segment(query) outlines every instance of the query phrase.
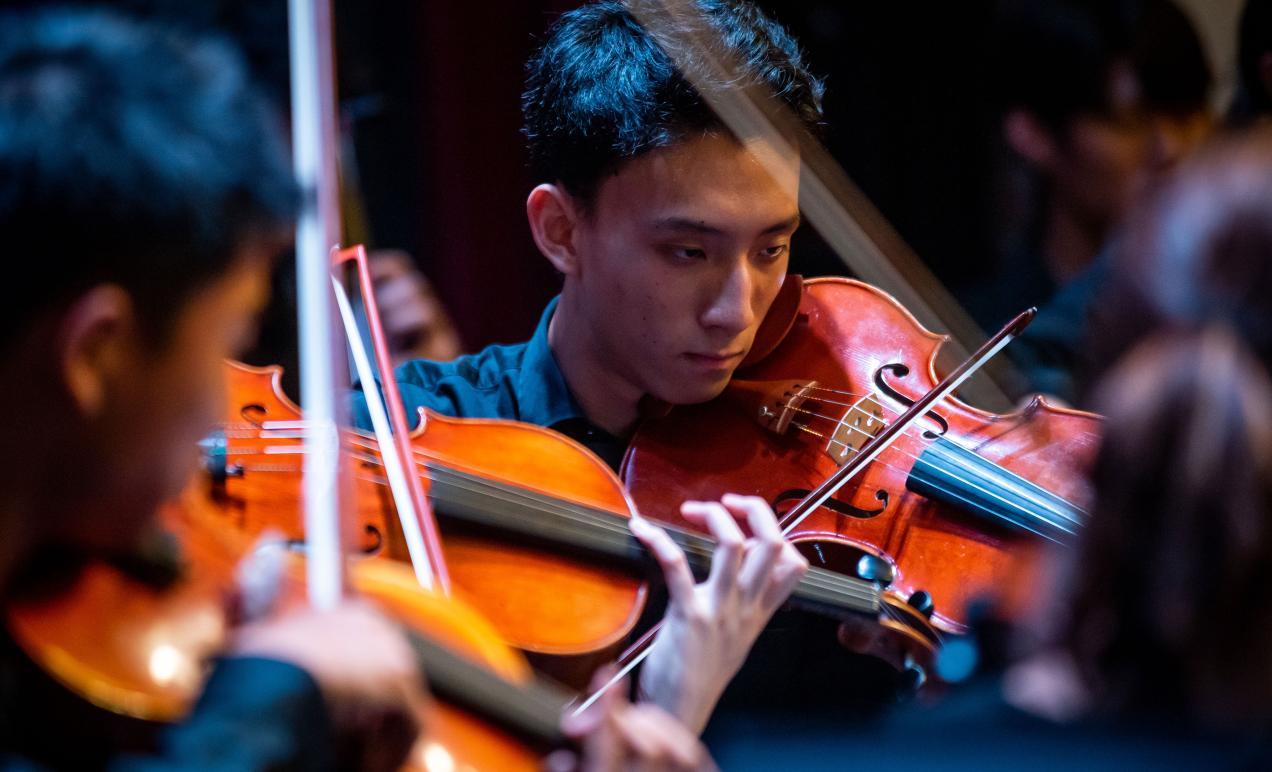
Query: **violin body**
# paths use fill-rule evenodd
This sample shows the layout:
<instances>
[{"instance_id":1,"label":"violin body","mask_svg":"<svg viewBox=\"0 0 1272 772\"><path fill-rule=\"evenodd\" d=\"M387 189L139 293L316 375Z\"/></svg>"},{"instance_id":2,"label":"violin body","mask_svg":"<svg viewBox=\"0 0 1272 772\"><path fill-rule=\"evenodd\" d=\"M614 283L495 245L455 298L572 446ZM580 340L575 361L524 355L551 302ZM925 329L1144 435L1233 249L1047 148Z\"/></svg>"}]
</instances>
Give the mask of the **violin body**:
<instances>
[{"instance_id":1,"label":"violin body","mask_svg":"<svg viewBox=\"0 0 1272 772\"><path fill-rule=\"evenodd\" d=\"M224 527L224 514L205 497L201 481L163 512L162 524L181 552L180 572L164 587L143 583L106 564L90 564L72 585L55 594L18 601L6 608L6 623L18 644L52 679L100 712L101 731L81 726L80 736L116 744L115 750L146 750L159 726L183 719L201 691L208 660L222 650L231 632L236 567L250 544L238 533ZM362 561L352 565L349 579L356 592L378 604L392 618L508 683L510 689L529 683L531 668L477 613L458 603L421 589L409 569L390 561ZM435 769L440 758L454 763L452 768L539 770L542 750L441 699L420 720L425 729L404 768ZM283 609L305 605L303 558L291 555L278 602Z\"/></svg>"},{"instance_id":2,"label":"violin body","mask_svg":"<svg viewBox=\"0 0 1272 772\"><path fill-rule=\"evenodd\" d=\"M454 521L443 520L443 548L455 595L482 613L509 644L528 653L555 656L583 656L613 649L633 630L649 592L641 576L563 551L530 536L515 534L500 538L489 531L477 533L454 528ZM412 440L417 462L490 479L522 491L535 492L626 517L634 510L619 479L602 461L569 438L541 427L508 421L450 418L425 411ZM303 538L300 456L288 454L301 448L301 436L282 429L276 437L270 426L300 419L300 409L281 391L280 370L227 363L231 415L225 433L228 474L220 475L224 484L217 493L230 526L252 535L273 528L298 541ZM356 466L355 533L349 534L366 555L409 560L374 438L356 431L346 431L344 439Z\"/></svg>"},{"instance_id":3,"label":"violin body","mask_svg":"<svg viewBox=\"0 0 1272 772\"><path fill-rule=\"evenodd\" d=\"M1100 421L1095 415L1054 406L1038 396L1018 412L999 416L950 399L932 409L919 423L789 534L814 565L875 579L907 598L924 590L934 603L933 622L950 631L964 631L969 603L981 597L1001 595L1008 584L1029 576L1042 541L1031 530L1051 536L1073 527L1088 496L1084 472L1098 446ZM655 518L679 523L678 503L686 498L711 499L727 491L758 495L772 504L780 517L831 473L871 435L936 385L935 356L945 337L927 331L888 294L854 279L807 279L798 314L787 336L763 359L738 371L724 395L706 404L674 408L668 416L643 423L624 460L623 477L637 506ZM953 506L960 497L976 506Z\"/></svg>"}]
</instances>

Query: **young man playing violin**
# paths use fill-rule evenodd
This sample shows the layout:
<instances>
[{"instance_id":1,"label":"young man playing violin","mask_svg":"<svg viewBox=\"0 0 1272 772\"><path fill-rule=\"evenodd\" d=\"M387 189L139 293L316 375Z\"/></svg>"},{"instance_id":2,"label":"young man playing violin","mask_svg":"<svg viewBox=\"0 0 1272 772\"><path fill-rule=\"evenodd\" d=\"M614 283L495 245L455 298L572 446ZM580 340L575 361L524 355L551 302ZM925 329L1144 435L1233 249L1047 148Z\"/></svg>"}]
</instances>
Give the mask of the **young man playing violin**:
<instances>
[{"instance_id":1,"label":"young man playing violin","mask_svg":"<svg viewBox=\"0 0 1272 772\"><path fill-rule=\"evenodd\" d=\"M677 71L670 57L619 1L593 3L561 16L530 63L523 107L532 168L540 183L528 194L527 215L536 245L563 277L562 294L549 304L530 340L519 345L495 346L451 362L413 361L396 371L405 402L449 415L514 419L546 426L572 436L616 468L646 405L702 403L719 395L754 343L757 331L785 278L792 235L799 224L799 162L760 140L738 139L725 129L701 95ZM720 569L695 589L679 549L649 521L633 518L632 531L655 553L667 576L669 606L665 623L638 680L644 694L701 729L716 701L807 564L794 547L783 542L771 508L760 499L729 496L718 503L686 502L683 515L706 526L717 541ZM742 78L721 88L758 87L777 95L809 132L818 133L823 85L807 71L796 43L784 29L745 2L703 2L696 4L725 42ZM754 699L781 710L834 683L848 655L838 646L833 624L821 631L786 622L760 640L765 652L748 666ZM829 681L813 686L809 657L832 660ZM841 704L861 688L844 679L829 699ZM750 527L745 537L735 518Z\"/></svg>"},{"instance_id":2,"label":"young man playing violin","mask_svg":"<svg viewBox=\"0 0 1272 772\"><path fill-rule=\"evenodd\" d=\"M56 10L29 15L0 14L0 242L26 282L6 299L0 343L7 374L0 387L10 409L1 438L5 463L0 469L0 599L4 607L38 589L51 569L135 554L161 503L183 490L197 462L197 442L222 416L223 362L250 344L266 294L272 255L287 236L296 197L275 117L248 83L239 60L224 47L102 13ZM8 634L0 635L0 768L105 766L115 769L397 769L416 736L415 718L425 698L411 648L399 629L366 604L348 602L332 611L293 612L240 627L212 671L203 696L185 723L168 731L156 755L124 757L64 714L52 714L27 686L32 666ZM586 769L654 768L699 769L710 764L694 737L656 708L610 701L600 715L584 716L567 728L582 737Z\"/></svg>"}]
</instances>

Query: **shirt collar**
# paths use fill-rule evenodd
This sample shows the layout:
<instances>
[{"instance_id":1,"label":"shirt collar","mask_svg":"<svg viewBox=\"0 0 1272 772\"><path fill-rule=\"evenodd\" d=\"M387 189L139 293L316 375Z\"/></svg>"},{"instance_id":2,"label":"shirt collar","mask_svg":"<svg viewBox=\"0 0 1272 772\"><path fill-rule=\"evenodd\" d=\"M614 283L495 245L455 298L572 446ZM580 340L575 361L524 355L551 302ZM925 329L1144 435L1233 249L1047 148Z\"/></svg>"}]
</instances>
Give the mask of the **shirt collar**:
<instances>
[{"instance_id":1,"label":"shirt collar","mask_svg":"<svg viewBox=\"0 0 1272 772\"><path fill-rule=\"evenodd\" d=\"M517 383L520 420L547 427L572 419L586 419L583 411L572 395L549 345L549 324L560 299L558 295L550 301L543 313L537 327L525 348Z\"/></svg>"}]
</instances>

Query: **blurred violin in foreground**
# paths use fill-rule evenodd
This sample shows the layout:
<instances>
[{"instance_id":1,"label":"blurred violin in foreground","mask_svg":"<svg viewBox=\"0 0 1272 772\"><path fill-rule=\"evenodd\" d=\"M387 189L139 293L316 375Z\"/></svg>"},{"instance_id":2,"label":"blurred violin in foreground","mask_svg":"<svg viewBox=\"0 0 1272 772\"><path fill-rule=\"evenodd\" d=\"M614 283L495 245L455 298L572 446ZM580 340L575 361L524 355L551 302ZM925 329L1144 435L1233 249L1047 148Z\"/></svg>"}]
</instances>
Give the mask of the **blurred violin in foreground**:
<instances>
[{"instance_id":1,"label":"blurred violin in foreground","mask_svg":"<svg viewBox=\"0 0 1272 772\"><path fill-rule=\"evenodd\" d=\"M154 742L154 729L185 717L202 689L209 660L223 651L243 606L240 579L241 564L252 548L244 534L225 528L223 509L206 495L207 485L201 479L163 513L162 524L170 540L167 560L151 564L148 579L108 563L92 563L68 586L11 604L7 609L7 626L27 655L57 682L65 706L73 695L86 704L75 708L83 734L100 737L103 747L141 751ZM478 614L459 603L420 588L408 567L391 561L358 561L350 566L349 580L356 594L371 601L404 628L436 700L419 719L425 730L409 757L406 769L539 769L543 753L565 744L558 722L569 695L535 681L525 660L510 649ZM303 558L293 552L283 562L272 613L293 611L306 604Z\"/></svg>"}]
</instances>

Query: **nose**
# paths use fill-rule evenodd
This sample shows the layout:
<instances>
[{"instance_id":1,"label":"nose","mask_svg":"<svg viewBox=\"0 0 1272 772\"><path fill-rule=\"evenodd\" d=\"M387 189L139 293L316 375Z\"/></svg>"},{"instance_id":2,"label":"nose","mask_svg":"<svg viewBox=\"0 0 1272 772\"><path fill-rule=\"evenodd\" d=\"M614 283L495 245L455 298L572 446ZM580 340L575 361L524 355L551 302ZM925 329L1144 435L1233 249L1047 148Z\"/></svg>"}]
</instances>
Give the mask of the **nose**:
<instances>
[{"instance_id":1,"label":"nose","mask_svg":"<svg viewBox=\"0 0 1272 772\"><path fill-rule=\"evenodd\" d=\"M745 254L731 262L716 283L701 315L702 325L721 338L734 339L755 324L756 316L753 303L757 278L754 266Z\"/></svg>"}]
</instances>

